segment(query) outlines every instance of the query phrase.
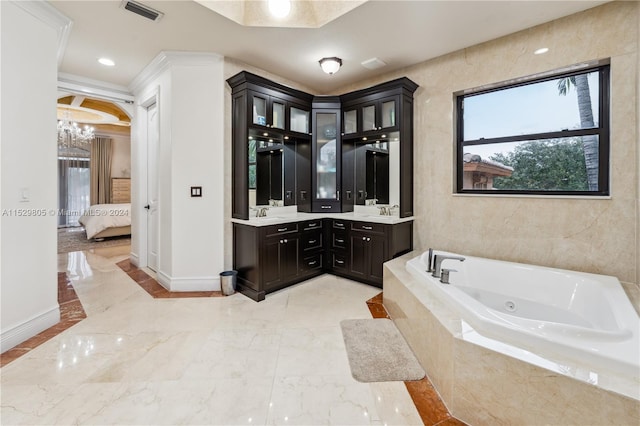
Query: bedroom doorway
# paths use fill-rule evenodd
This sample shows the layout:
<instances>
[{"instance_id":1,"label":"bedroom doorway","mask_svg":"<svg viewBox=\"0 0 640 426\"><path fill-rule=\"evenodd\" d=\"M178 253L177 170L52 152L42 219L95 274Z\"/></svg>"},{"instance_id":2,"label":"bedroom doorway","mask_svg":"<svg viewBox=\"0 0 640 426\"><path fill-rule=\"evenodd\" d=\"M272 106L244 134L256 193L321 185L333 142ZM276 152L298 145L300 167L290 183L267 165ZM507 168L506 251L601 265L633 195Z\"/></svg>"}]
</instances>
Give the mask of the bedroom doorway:
<instances>
[{"instance_id":1,"label":"bedroom doorway","mask_svg":"<svg viewBox=\"0 0 640 426\"><path fill-rule=\"evenodd\" d=\"M148 201L145 207L148 211L147 230L147 267L153 271L157 271L158 259L158 231L159 227L158 216L158 156L159 128L158 111L157 104L155 103L147 107L147 187Z\"/></svg>"}]
</instances>

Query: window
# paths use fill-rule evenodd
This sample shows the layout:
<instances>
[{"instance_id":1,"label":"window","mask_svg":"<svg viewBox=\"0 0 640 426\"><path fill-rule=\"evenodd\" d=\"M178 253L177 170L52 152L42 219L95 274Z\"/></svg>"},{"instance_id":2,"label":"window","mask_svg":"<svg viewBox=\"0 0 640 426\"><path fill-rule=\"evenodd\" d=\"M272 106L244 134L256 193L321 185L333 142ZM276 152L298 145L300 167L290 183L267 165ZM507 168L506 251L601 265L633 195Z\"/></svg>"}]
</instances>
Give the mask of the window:
<instances>
[{"instance_id":1,"label":"window","mask_svg":"<svg viewBox=\"0 0 640 426\"><path fill-rule=\"evenodd\" d=\"M548 195L609 195L609 64L597 67L465 94L457 94L457 193L543 194Z\"/></svg>"},{"instance_id":2,"label":"window","mask_svg":"<svg viewBox=\"0 0 640 426\"><path fill-rule=\"evenodd\" d=\"M83 157L58 156L58 191L59 199L58 206L60 210L65 212L58 215L58 226L80 226L78 221L80 217L90 207L90 177L89 158ZM78 149L80 155L85 154Z\"/></svg>"}]
</instances>

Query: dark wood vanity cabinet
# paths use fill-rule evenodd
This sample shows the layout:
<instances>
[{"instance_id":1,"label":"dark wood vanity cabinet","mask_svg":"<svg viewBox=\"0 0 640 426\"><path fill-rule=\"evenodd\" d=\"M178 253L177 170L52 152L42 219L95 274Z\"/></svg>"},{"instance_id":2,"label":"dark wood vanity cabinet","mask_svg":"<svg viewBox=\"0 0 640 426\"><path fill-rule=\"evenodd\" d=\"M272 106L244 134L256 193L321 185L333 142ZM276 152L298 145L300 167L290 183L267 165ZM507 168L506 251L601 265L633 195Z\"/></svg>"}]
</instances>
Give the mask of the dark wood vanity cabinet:
<instances>
[{"instance_id":1,"label":"dark wood vanity cabinet","mask_svg":"<svg viewBox=\"0 0 640 426\"><path fill-rule=\"evenodd\" d=\"M330 263L327 270L335 274L380 287L382 287L383 275L383 263L393 258L408 252L413 248L412 239L412 221L395 224L387 224L331 219L327 228L328 240L331 244L329 252Z\"/></svg>"},{"instance_id":2,"label":"dark wood vanity cabinet","mask_svg":"<svg viewBox=\"0 0 640 426\"><path fill-rule=\"evenodd\" d=\"M264 300L266 294L322 273L324 264L324 249L323 226L322 219L257 227L238 223L233 223L233 254L234 270L238 271L237 280L238 290L256 301Z\"/></svg>"}]
</instances>

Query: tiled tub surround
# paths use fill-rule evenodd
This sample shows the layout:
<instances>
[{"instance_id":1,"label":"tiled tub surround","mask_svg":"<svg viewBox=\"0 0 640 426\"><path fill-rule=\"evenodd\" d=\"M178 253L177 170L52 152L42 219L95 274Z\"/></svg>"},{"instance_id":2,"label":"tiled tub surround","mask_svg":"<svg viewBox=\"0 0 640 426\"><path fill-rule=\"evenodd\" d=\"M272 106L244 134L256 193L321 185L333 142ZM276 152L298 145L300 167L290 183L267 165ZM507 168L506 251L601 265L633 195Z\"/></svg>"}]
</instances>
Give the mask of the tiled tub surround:
<instances>
[{"instance_id":1,"label":"tiled tub surround","mask_svg":"<svg viewBox=\"0 0 640 426\"><path fill-rule=\"evenodd\" d=\"M637 425L640 421L640 399L608 390L612 388L623 389L627 395L637 395L640 383L636 380L566 361L559 357L530 353L521 349L483 337L468 327L464 322L406 270L406 262L421 253L412 252L385 264L384 305L425 369L429 377L453 415L470 424L560 424ZM527 357L527 362L518 357Z\"/></svg>"}]
</instances>

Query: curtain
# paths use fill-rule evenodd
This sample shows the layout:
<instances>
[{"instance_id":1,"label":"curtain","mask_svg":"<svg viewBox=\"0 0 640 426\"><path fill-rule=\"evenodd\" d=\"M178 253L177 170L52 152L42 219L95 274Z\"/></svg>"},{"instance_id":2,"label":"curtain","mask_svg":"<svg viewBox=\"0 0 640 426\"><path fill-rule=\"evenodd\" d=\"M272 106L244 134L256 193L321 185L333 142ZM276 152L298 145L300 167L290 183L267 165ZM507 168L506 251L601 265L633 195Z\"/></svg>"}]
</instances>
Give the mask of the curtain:
<instances>
[{"instance_id":1,"label":"curtain","mask_svg":"<svg viewBox=\"0 0 640 426\"><path fill-rule=\"evenodd\" d=\"M58 226L62 227L71 226L79 226L78 220L83 213L89 208L90 199L89 195L90 191L89 152L81 149L64 149L59 149L58 162L58 191L59 197L58 206L59 210L58 217Z\"/></svg>"},{"instance_id":2,"label":"curtain","mask_svg":"<svg viewBox=\"0 0 640 426\"><path fill-rule=\"evenodd\" d=\"M90 165L91 171L91 186L90 195L91 205L110 203L112 150L112 138L97 136L91 145Z\"/></svg>"}]
</instances>

